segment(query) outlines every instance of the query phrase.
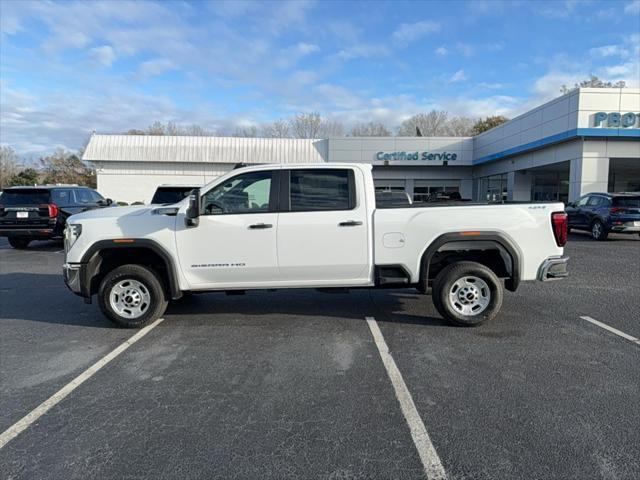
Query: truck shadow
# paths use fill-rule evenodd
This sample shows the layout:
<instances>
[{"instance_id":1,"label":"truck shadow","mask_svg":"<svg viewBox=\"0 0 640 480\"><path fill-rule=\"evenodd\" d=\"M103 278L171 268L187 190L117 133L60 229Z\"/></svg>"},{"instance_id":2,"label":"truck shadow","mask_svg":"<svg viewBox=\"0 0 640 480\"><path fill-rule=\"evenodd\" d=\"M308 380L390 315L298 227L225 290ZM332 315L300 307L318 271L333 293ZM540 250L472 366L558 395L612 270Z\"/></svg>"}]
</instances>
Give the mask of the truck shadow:
<instances>
[{"instance_id":1,"label":"truck shadow","mask_svg":"<svg viewBox=\"0 0 640 480\"><path fill-rule=\"evenodd\" d=\"M114 328L113 324L103 317L96 305L86 305L81 298L73 294L66 288L61 274L17 273L0 274L0 323L10 320L23 320L65 325L94 327L99 328Z\"/></svg>"},{"instance_id":2,"label":"truck shadow","mask_svg":"<svg viewBox=\"0 0 640 480\"><path fill-rule=\"evenodd\" d=\"M404 291L382 291L370 292L364 289L354 290L349 293L324 293L309 288L299 290L252 291L242 295L227 295L223 292L196 294L170 303L166 313L167 318L187 317L196 321L215 321L215 314L259 317L279 315L298 317L302 320L323 317L350 319L363 321L367 317L375 317L377 321L438 326L451 325L438 316L430 314L431 310L427 307L431 301L429 297ZM418 302L421 306L421 314L406 306L415 307Z\"/></svg>"},{"instance_id":3,"label":"truck shadow","mask_svg":"<svg viewBox=\"0 0 640 480\"><path fill-rule=\"evenodd\" d=\"M227 295L223 292L192 295L170 303L165 316L167 320L175 320L182 326L186 326L207 323L215 324L216 318L224 316L261 318L272 317L302 322L319 318L352 319L362 321L369 316L375 317L377 321L432 326L450 326L442 318L431 314L430 298L408 290L388 290L380 291L354 290L349 293L323 293L309 289L305 290L250 291L243 295ZM97 306L95 296L91 305L85 304L81 298L71 293L65 286L61 274L9 273L0 276L0 323L9 320L22 320L55 324L101 328L118 328L104 317Z\"/></svg>"}]
</instances>

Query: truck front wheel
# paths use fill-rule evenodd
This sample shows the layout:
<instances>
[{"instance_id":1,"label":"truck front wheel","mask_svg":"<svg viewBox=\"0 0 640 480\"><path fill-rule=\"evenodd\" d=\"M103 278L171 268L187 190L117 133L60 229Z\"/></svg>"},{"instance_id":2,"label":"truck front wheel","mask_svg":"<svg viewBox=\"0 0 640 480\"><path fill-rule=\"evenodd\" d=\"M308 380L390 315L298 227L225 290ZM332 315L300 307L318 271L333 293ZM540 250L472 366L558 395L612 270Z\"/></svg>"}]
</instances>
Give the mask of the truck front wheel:
<instances>
[{"instance_id":1,"label":"truck front wheel","mask_svg":"<svg viewBox=\"0 0 640 480\"><path fill-rule=\"evenodd\" d=\"M503 296L503 288L498 278L493 271L481 264L474 262L463 261L450 264L438 273L433 283L433 301L439 313L447 320L457 325L466 326L477 326L495 317L501 308Z\"/></svg>"},{"instance_id":2,"label":"truck front wheel","mask_svg":"<svg viewBox=\"0 0 640 480\"><path fill-rule=\"evenodd\" d=\"M159 318L165 312L168 302L161 281L153 270L145 266L132 264L118 267L108 273L101 282L98 293L98 300L100 308L104 315L116 324L129 328L139 328Z\"/></svg>"}]
</instances>

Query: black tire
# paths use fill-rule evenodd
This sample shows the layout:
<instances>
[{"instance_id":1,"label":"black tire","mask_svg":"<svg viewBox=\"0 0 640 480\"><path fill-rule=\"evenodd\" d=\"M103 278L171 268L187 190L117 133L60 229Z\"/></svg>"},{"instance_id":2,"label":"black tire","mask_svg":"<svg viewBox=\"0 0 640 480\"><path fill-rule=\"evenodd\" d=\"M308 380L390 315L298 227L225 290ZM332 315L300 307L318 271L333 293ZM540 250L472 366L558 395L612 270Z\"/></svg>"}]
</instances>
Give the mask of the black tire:
<instances>
[{"instance_id":1,"label":"black tire","mask_svg":"<svg viewBox=\"0 0 640 480\"><path fill-rule=\"evenodd\" d=\"M98 293L98 302L102 313L114 323L127 328L139 328L161 317L165 311L168 303L162 283L158 275L151 269L141 265L132 264L121 266L109 272L101 282ZM134 318L128 317L115 310L110 301L110 296L114 287L122 282L126 286L126 282L131 280L139 283L143 287L137 287L138 296L141 292L149 297L148 305L140 315ZM141 310L145 304L143 298L140 302ZM124 302L124 296L121 301Z\"/></svg>"},{"instance_id":2,"label":"black tire","mask_svg":"<svg viewBox=\"0 0 640 480\"><path fill-rule=\"evenodd\" d=\"M450 264L437 274L433 284L433 303L440 314L447 320L456 325L465 326L477 326L495 317L501 308L503 297L503 285L492 270L479 263L467 261L461 261ZM479 314L466 314L461 311L464 307L459 301L454 302L449 297L457 292L464 292L459 286L454 291L454 284L466 277L470 277L467 285L469 295L481 296L487 300L488 304L483 308L481 304L478 308ZM488 289L476 282L478 278L483 281ZM470 303L469 308L475 308Z\"/></svg>"},{"instance_id":3,"label":"black tire","mask_svg":"<svg viewBox=\"0 0 640 480\"><path fill-rule=\"evenodd\" d=\"M30 239L26 238L13 237L9 237L8 239L9 243L13 248L18 249L27 249L31 241Z\"/></svg>"},{"instance_id":4,"label":"black tire","mask_svg":"<svg viewBox=\"0 0 640 480\"><path fill-rule=\"evenodd\" d=\"M603 241L607 239L609 233L603 223L599 220L595 220L591 225L591 237L598 241Z\"/></svg>"}]
</instances>

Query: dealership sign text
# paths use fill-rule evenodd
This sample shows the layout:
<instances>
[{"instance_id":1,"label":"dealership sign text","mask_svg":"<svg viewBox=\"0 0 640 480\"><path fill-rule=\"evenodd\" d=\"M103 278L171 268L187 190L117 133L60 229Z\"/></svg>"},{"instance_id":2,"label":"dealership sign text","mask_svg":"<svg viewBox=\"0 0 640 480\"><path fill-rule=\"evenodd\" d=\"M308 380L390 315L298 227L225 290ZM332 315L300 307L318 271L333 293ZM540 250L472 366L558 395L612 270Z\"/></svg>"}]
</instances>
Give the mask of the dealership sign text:
<instances>
[{"instance_id":1,"label":"dealership sign text","mask_svg":"<svg viewBox=\"0 0 640 480\"><path fill-rule=\"evenodd\" d=\"M433 153L426 151L420 151L408 152L404 151L390 152L385 152L381 151L376 153L375 160L384 161L455 161L457 158L457 154L447 152Z\"/></svg>"},{"instance_id":2,"label":"dealership sign text","mask_svg":"<svg viewBox=\"0 0 640 480\"><path fill-rule=\"evenodd\" d=\"M628 128L640 128L640 113L636 113L630 112L622 114L618 112L597 112L594 116L594 122L596 127Z\"/></svg>"}]
</instances>

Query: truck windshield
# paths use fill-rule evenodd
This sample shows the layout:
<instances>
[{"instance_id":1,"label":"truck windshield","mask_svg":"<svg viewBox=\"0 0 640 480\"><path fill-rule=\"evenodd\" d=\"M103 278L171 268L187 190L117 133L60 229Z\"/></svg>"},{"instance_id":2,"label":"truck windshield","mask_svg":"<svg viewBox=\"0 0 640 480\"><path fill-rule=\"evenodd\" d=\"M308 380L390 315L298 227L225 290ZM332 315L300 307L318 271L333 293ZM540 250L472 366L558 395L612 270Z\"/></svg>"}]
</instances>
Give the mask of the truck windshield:
<instances>
[{"instance_id":1,"label":"truck windshield","mask_svg":"<svg viewBox=\"0 0 640 480\"><path fill-rule=\"evenodd\" d=\"M0 205L6 206L27 205L33 205L48 204L50 201L50 194L48 190L24 189L25 190L15 189L4 191L0 197Z\"/></svg>"},{"instance_id":2,"label":"truck windshield","mask_svg":"<svg viewBox=\"0 0 640 480\"><path fill-rule=\"evenodd\" d=\"M165 187L157 189L151 201L152 204L171 204L176 203L180 201L187 196L196 187L170 187L164 188Z\"/></svg>"}]
</instances>

